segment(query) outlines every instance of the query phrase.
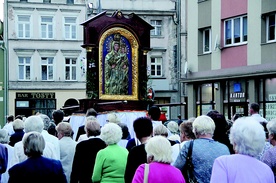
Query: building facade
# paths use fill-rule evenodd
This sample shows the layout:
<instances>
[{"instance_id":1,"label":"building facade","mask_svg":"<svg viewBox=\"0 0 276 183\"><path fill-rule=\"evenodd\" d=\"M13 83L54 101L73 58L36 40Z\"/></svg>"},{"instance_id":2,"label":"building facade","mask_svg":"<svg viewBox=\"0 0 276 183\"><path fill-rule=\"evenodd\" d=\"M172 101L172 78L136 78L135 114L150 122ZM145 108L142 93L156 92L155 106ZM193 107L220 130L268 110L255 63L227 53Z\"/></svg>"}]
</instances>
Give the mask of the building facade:
<instances>
[{"instance_id":1,"label":"building facade","mask_svg":"<svg viewBox=\"0 0 276 183\"><path fill-rule=\"evenodd\" d=\"M181 62L184 62L185 52L183 51L181 55L176 55L181 52L176 48L178 47L185 51L185 43L183 43L181 47L177 41L182 35L184 38L184 34L181 34L178 28L181 26L183 31L185 26L180 24L179 17L182 17L178 13L178 8L180 0L179 1L161 0L141 0L137 1L129 0L118 0L115 4L113 0L105 0L101 1L97 0L89 0L88 3L93 7L89 11L89 16L92 17L96 15L100 10L105 11L110 15L117 10L121 10L123 14L128 15L126 14L135 13L155 28L151 32L151 51L147 52L148 70L148 75L149 79L148 83L148 87L154 89L154 99L156 104L163 104L184 102L184 97L181 98L179 85ZM181 113L184 117L184 110L179 106L172 107L164 106L161 109L167 112L167 117L171 119L176 119L178 114ZM182 6L186 5L183 0ZM183 37L182 42L186 41ZM180 13L180 6L179 11Z\"/></svg>"},{"instance_id":2,"label":"building facade","mask_svg":"<svg viewBox=\"0 0 276 183\"><path fill-rule=\"evenodd\" d=\"M86 52L81 46L83 42L83 30L80 24L86 20L86 2L79 0L18 0L12 1L8 0L6 16L8 21L7 28L7 42L9 66L9 101L8 105L9 109L9 114L18 115L29 116L38 112L46 114L51 117L52 111L63 107L68 99L75 100L85 98Z\"/></svg>"},{"instance_id":3,"label":"building facade","mask_svg":"<svg viewBox=\"0 0 276 183\"><path fill-rule=\"evenodd\" d=\"M188 117L196 116L207 113L210 109L215 109L230 119L236 113L240 113L244 115L248 115L249 104L255 102L259 103L261 108L260 113L268 120L272 119L276 117L275 109L276 105L276 92L275 88L276 84L276 34L275 30L276 6L275 2L271 0L264 1L234 0L227 0L223 1L215 0L199 0L197 1L189 1L187 8L188 47L187 48L187 67L185 67L186 78L182 80L188 96L187 106L188 110Z\"/></svg>"}]
</instances>

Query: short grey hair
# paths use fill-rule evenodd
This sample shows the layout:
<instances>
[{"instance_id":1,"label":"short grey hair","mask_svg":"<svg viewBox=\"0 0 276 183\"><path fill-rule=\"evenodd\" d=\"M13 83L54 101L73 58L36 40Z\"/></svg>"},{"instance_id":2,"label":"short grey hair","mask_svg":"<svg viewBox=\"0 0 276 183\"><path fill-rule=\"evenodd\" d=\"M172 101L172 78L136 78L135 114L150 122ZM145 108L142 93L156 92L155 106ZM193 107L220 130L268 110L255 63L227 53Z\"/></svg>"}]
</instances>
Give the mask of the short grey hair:
<instances>
[{"instance_id":1,"label":"short grey hair","mask_svg":"<svg viewBox=\"0 0 276 183\"><path fill-rule=\"evenodd\" d=\"M161 136L155 136L151 138L150 138L147 143L146 142L145 148L147 155L147 157L152 156L153 156L153 161L158 162L166 163L170 164L172 161L172 150L170 142L165 137Z\"/></svg>"},{"instance_id":2,"label":"short grey hair","mask_svg":"<svg viewBox=\"0 0 276 183\"><path fill-rule=\"evenodd\" d=\"M44 125L41 117L37 116L31 116L27 118L24 123L25 127L25 131L26 133L34 131L41 133L43 130Z\"/></svg>"},{"instance_id":3,"label":"short grey hair","mask_svg":"<svg viewBox=\"0 0 276 183\"><path fill-rule=\"evenodd\" d=\"M23 121L19 119L16 119L14 120L12 125L14 130L19 130L24 129L24 122Z\"/></svg>"},{"instance_id":4,"label":"short grey hair","mask_svg":"<svg viewBox=\"0 0 276 183\"><path fill-rule=\"evenodd\" d=\"M122 130L120 126L114 123L108 123L106 124L102 127L100 136L103 141L105 141L105 142L107 145L116 144L121 140L122 136Z\"/></svg>"},{"instance_id":5,"label":"short grey hair","mask_svg":"<svg viewBox=\"0 0 276 183\"><path fill-rule=\"evenodd\" d=\"M60 122L56 127L56 131L64 136L69 137L71 137L73 132L70 123L66 122Z\"/></svg>"},{"instance_id":6,"label":"short grey hair","mask_svg":"<svg viewBox=\"0 0 276 183\"><path fill-rule=\"evenodd\" d=\"M0 143L3 144L8 144L9 142L9 135L7 130L1 129L0 130Z\"/></svg>"},{"instance_id":7,"label":"short grey hair","mask_svg":"<svg viewBox=\"0 0 276 183\"><path fill-rule=\"evenodd\" d=\"M236 152L240 154L243 154L251 156L256 157L261 153L265 145L265 142L266 138L264 129L262 125L252 117L241 117L243 118L238 118L233 125L230 131L230 134L229 138L232 145L233 143Z\"/></svg>"},{"instance_id":8,"label":"short grey hair","mask_svg":"<svg viewBox=\"0 0 276 183\"><path fill-rule=\"evenodd\" d=\"M178 125L179 124L174 121L170 121L167 125L167 127L170 131L171 133L176 134L178 133L178 127L179 129Z\"/></svg>"},{"instance_id":9,"label":"short grey hair","mask_svg":"<svg viewBox=\"0 0 276 183\"><path fill-rule=\"evenodd\" d=\"M39 114L39 115L42 119L44 124L44 128L42 129L47 130L48 130L48 129L50 125L51 120L50 119L47 115L43 114Z\"/></svg>"},{"instance_id":10,"label":"short grey hair","mask_svg":"<svg viewBox=\"0 0 276 183\"><path fill-rule=\"evenodd\" d=\"M208 116L204 115L198 117L194 120L193 125L193 132L196 136L199 135L205 135L210 134L208 135L213 135L215 128L215 124L213 120L213 119Z\"/></svg>"},{"instance_id":11,"label":"short grey hair","mask_svg":"<svg viewBox=\"0 0 276 183\"><path fill-rule=\"evenodd\" d=\"M85 132L86 132L88 137L92 136L96 136L100 135L101 129L100 130L100 125L97 119L95 118L91 119L86 120L85 126L84 130L85 128Z\"/></svg>"},{"instance_id":12,"label":"short grey hair","mask_svg":"<svg viewBox=\"0 0 276 183\"><path fill-rule=\"evenodd\" d=\"M168 135L168 130L163 124L159 124L161 125L157 125L156 128L155 126L153 130L154 136L160 135L165 136L167 137Z\"/></svg>"},{"instance_id":13,"label":"short grey hair","mask_svg":"<svg viewBox=\"0 0 276 183\"><path fill-rule=\"evenodd\" d=\"M269 134L273 134L275 137L273 138L276 138L276 119L272 119L272 120L268 122L266 126L269 133Z\"/></svg>"},{"instance_id":14,"label":"short grey hair","mask_svg":"<svg viewBox=\"0 0 276 183\"><path fill-rule=\"evenodd\" d=\"M30 132L25 134L22 141L24 149L24 151L25 155L29 157L34 156L38 156L43 154L43 151L45 147L45 141L43 137L40 133L36 132Z\"/></svg>"},{"instance_id":15,"label":"short grey hair","mask_svg":"<svg viewBox=\"0 0 276 183\"><path fill-rule=\"evenodd\" d=\"M120 119L118 117L115 113L109 113L107 116L107 122L116 123L116 124L120 123Z\"/></svg>"}]
</instances>

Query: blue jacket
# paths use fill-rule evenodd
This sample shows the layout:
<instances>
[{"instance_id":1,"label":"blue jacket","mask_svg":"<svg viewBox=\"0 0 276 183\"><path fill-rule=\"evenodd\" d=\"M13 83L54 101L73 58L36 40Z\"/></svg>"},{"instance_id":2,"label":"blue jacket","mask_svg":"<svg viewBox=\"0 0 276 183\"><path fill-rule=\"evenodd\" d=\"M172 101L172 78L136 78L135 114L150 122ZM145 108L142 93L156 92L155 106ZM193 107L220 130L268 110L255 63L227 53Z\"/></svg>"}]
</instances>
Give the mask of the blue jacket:
<instances>
[{"instance_id":1,"label":"blue jacket","mask_svg":"<svg viewBox=\"0 0 276 183\"><path fill-rule=\"evenodd\" d=\"M21 182L36 183L38 182L43 183L65 183L67 182L62 167L61 162L57 160L46 158L42 156L37 156L39 157L31 157L24 161L15 165L11 168L9 170L10 179L9 177L9 183L17 183Z\"/></svg>"}]
</instances>

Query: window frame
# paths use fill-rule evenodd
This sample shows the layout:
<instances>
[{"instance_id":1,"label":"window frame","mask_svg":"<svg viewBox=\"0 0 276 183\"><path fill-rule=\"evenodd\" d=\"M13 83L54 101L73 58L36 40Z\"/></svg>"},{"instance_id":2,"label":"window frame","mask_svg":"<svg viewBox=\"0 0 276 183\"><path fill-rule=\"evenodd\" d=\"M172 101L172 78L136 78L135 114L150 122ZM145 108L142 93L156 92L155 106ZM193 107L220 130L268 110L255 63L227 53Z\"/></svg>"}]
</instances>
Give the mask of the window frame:
<instances>
[{"instance_id":1,"label":"window frame","mask_svg":"<svg viewBox=\"0 0 276 183\"><path fill-rule=\"evenodd\" d=\"M31 81L32 75L31 59L31 57L29 56L18 56L18 80L21 81ZM23 77L21 80L20 75L21 75L20 72L20 66L23 66ZM27 79L27 68L25 67L29 67L29 79ZM20 59L22 58L23 59L23 63L20 63ZM27 63L27 59L29 59L29 63Z\"/></svg>"},{"instance_id":2,"label":"window frame","mask_svg":"<svg viewBox=\"0 0 276 183\"><path fill-rule=\"evenodd\" d=\"M72 58L66 57L65 60L65 77L64 75L65 81L76 81L77 79L77 58ZM66 68L69 67L69 79L67 79L66 75L67 73L67 72ZM71 79L73 78L73 68L72 70L73 66L75 69L75 79ZM68 65L66 62L69 58L70 62ZM71 63L74 61L72 60L75 60L75 64Z\"/></svg>"},{"instance_id":3,"label":"window frame","mask_svg":"<svg viewBox=\"0 0 276 183\"><path fill-rule=\"evenodd\" d=\"M271 14L266 17L266 42L268 43L272 42L276 42L276 25L275 27L276 21L276 13L272 14ZM274 39L270 40L269 39L269 17L274 15Z\"/></svg>"},{"instance_id":4,"label":"window frame","mask_svg":"<svg viewBox=\"0 0 276 183\"><path fill-rule=\"evenodd\" d=\"M212 33L211 28L207 28L202 31L203 35L203 54L207 54L212 52ZM209 31L209 50L207 51L205 51L206 44L205 43L205 39L206 41L205 36L205 32L208 31Z\"/></svg>"},{"instance_id":5,"label":"window frame","mask_svg":"<svg viewBox=\"0 0 276 183\"><path fill-rule=\"evenodd\" d=\"M163 58L161 57L151 57L150 62L150 76L153 77L162 77L163 75ZM155 67L154 76L152 73L152 66L153 66ZM160 75L156 74L158 73L158 69L157 67L160 66ZM152 63L152 61L154 58L154 63ZM158 63L158 59L160 62L161 63Z\"/></svg>"},{"instance_id":6,"label":"window frame","mask_svg":"<svg viewBox=\"0 0 276 183\"><path fill-rule=\"evenodd\" d=\"M73 16L65 16L63 20L64 20L63 29L64 35L64 39L67 40L77 40L78 31L77 30L77 17ZM68 18L71 18L69 19L73 18L75 19L75 23L70 23L66 22L67 17ZM69 37L67 37L67 33L66 26L69 26L69 30L70 28L68 35L69 33ZM75 38L73 38L73 27L75 27Z\"/></svg>"},{"instance_id":7,"label":"window frame","mask_svg":"<svg viewBox=\"0 0 276 183\"><path fill-rule=\"evenodd\" d=\"M25 14L19 14L21 15L17 15L17 38L23 39L27 39L31 38L32 33L31 29L32 31L31 15ZM27 21L20 21L20 17L25 18L29 18L29 20ZM29 36L26 36L27 33L26 26L29 25ZM22 28L22 36L20 36L20 25L24 26Z\"/></svg>"},{"instance_id":8,"label":"window frame","mask_svg":"<svg viewBox=\"0 0 276 183\"><path fill-rule=\"evenodd\" d=\"M224 45L225 47L241 45L247 44L248 38L248 19L247 15L243 15L241 16L235 17L227 19L225 19L223 23L224 23ZM235 20L236 20L239 19L239 30L240 40L239 42L235 42ZM227 35L226 22L227 22L230 21L231 23L230 33L230 37L231 43L227 43ZM246 18L246 33L245 35L244 28L244 18ZM246 36L246 41L244 41L244 37Z\"/></svg>"},{"instance_id":9,"label":"window frame","mask_svg":"<svg viewBox=\"0 0 276 183\"><path fill-rule=\"evenodd\" d=\"M40 35L41 39L54 39L54 17L52 16L42 15L40 18ZM45 30L46 34L46 37L43 37L42 30L43 32L42 27L42 25L46 25L46 32ZM52 21L50 22L44 22L43 23L42 18L52 18ZM52 37L49 37L49 26L52 26Z\"/></svg>"},{"instance_id":10,"label":"window frame","mask_svg":"<svg viewBox=\"0 0 276 183\"><path fill-rule=\"evenodd\" d=\"M153 27L155 28L151 30L150 33L151 36L162 36L162 20L158 20L154 19L156 20L150 20L150 23L152 27ZM159 33L158 29L160 29L160 35ZM160 24L159 24L156 22L160 22Z\"/></svg>"},{"instance_id":11,"label":"window frame","mask_svg":"<svg viewBox=\"0 0 276 183\"><path fill-rule=\"evenodd\" d=\"M53 81L54 79L54 57L41 57L41 68L40 66L41 72L41 81ZM42 79L44 78L43 75L43 71L42 67L45 66L47 67L47 72L46 70L47 76L46 74L46 79ZM50 74L49 71L50 73L49 68L52 67L52 79L49 78ZM52 64L50 63L49 62L51 58L52 60ZM47 63L42 63L45 62Z\"/></svg>"}]
</instances>

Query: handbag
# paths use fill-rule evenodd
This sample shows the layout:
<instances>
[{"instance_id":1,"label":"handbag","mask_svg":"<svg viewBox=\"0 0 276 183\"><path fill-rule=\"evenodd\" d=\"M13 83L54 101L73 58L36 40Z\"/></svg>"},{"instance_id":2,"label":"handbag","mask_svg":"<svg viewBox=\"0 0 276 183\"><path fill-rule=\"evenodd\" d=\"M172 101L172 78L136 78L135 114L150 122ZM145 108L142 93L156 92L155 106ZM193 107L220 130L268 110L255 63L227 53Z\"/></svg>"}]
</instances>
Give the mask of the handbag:
<instances>
[{"instance_id":1,"label":"handbag","mask_svg":"<svg viewBox=\"0 0 276 183\"><path fill-rule=\"evenodd\" d=\"M193 172L194 168L194 167L192 163L192 152L194 140L191 140L188 150L188 153L186 158L186 162L183 169L182 173L184 177L186 182L189 183L197 183L196 177L195 179Z\"/></svg>"},{"instance_id":2,"label":"handbag","mask_svg":"<svg viewBox=\"0 0 276 183\"><path fill-rule=\"evenodd\" d=\"M144 179L143 183L148 183L148 179L149 169L149 164L145 163L144 175Z\"/></svg>"}]
</instances>

